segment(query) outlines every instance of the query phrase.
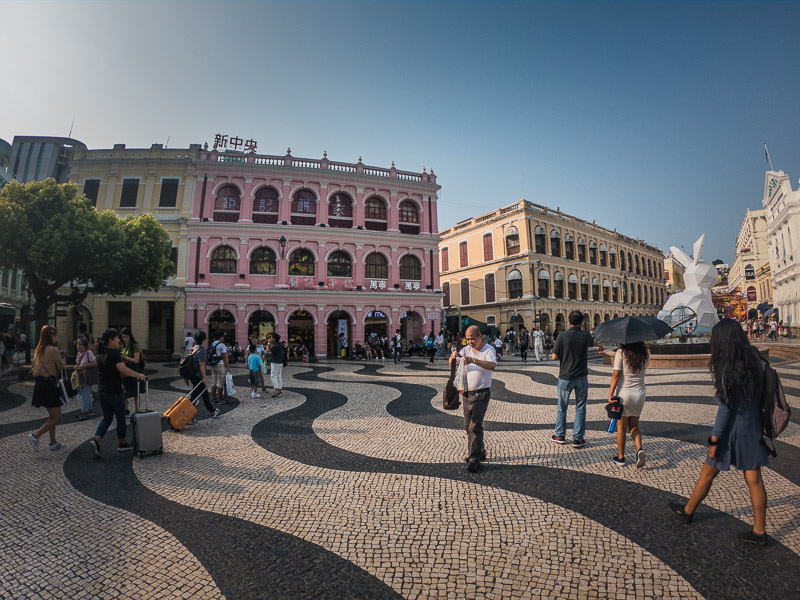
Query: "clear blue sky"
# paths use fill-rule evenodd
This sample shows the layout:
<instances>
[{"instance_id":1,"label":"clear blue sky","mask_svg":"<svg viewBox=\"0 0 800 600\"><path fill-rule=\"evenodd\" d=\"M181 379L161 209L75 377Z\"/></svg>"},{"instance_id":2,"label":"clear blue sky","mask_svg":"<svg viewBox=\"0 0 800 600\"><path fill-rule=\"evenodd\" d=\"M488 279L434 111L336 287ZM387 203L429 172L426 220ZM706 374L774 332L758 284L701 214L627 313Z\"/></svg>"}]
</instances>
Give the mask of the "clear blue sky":
<instances>
[{"instance_id":1,"label":"clear blue sky","mask_svg":"<svg viewBox=\"0 0 800 600\"><path fill-rule=\"evenodd\" d=\"M523 198L576 215L660 246L690 246L701 233L707 233L705 256L732 262L735 239L747 208L760 208L766 162L762 143L767 142L775 168L788 172L796 189L800 173L800 2L506 2L436 1L144 2L0 1L0 49L4 58L0 136L10 142L14 135L67 135L74 118L73 136L95 149L120 143L143 148L157 141L176 148L212 140L216 132L258 140L260 153L281 154L290 146L294 155L354 162L360 154L367 164L414 170L433 166L442 186L439 228Z\"/></svg>"}]
</instances>

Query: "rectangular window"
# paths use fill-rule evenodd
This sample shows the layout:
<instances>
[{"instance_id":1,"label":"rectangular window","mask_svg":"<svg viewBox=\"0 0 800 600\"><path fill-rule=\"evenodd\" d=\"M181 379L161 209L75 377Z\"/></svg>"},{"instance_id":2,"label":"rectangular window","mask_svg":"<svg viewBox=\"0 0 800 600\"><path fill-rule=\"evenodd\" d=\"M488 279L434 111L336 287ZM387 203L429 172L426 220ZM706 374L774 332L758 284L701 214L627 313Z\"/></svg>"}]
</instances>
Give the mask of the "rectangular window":
<instances>
[{"instance_id":1,"label":"rectangular window","mask_svg":"<svg viewBox=\"0 0 800 600\"><path fill-rule=\"evenodd\" d=\"M451 303L450 300L450 285L447 281L442 284L443 298L443 303L444 307L449 307Z\"/></svg>"},{"instance_id":2,"label":"rectangular window","mask_svg":"<svg viewBox=\"0 0 800 600\"><path fill-rule=\"evenodd\" d=\"M449 271L449 252L447 247L442 248L441 255L441 262L442 266L441 268L443 272Z\"/></svg>"},{"instance_id":3,"label":"rectangular window","mask_svg":"<svg viewBox=\"0 0 800 600\"><path fill-rule=\"evenodd\" d=\"M178 191L179 179L163 179L161 185L161 189L159 201L159 207L172 208L176 207Z\"/></svg>"},{"instance_id":4,"label":"rectangular window","mask_svg":"<svg viewBox=\"0 0 800 600\"><path fill-rule=\"evenodd\" d=\"M484 262L493 261L493 249L492 234L490 233L483 236L483 242Z\"/></svg>"},{"instance_id":5,"label":"rectangular window","mask_svg":"<svg viewBox=\"0 0 800 600\"><path fill-rule=\"evenodd\" d=\"M467 277L461 280L461 305L465 306L470 304L470 281Z\"/></svg>"},{"instance_id":6,"label":"rectangular window","mask_svg":"<svg viewBox=\"0 0 800 600\"><path fill-rule=\"evenodd\" d=\"M171 250L169 260L173 263L177 271L178 255L178 248L176 247L172 247Z\"/></svg>"},{"instance_id":7,"label":"rectangular window","mask_svg":"<svg viewBox=\"0 0 800 600\"><path fill-rule=\"evenodd\" d=\"M496 316L494 315L490 315L486 317L486 324L491 326L495 326L496 324Z\"/></svg>"},{"instance_id":8,"label":"rectangular window","mask_svg":"<svg viewBox=\"0 0 800 600\"><path fill-rule=\"evenodd\" d=\"M460 263L460 267L468 267L468 253L467 242L461 242L459 245Z\"/></svg>"},{"instance_id":9,"label":"rectangular window","mask_svg":"<svg viewBox=\"0 0 800 600\"><path fill-rule=\"evenodd\" d=\"M139 179L124 179L123 181L122 192L120 202L120 208L131 208L136 207L139 183Z\"/></svg>"},{"instance_id":10,"label":"rectangular window","mask_svg":"<svg viewBox=\"0 0 800 600\"><path fill-rule=\"evenodd\" d=\"M485 290L485 302L487 303L496 302L495 285L495 279L494 274L488 274L484 276Z\"/></svg>"},{"instance_id":11,"label":"rectangular window","mask_svg":"<svg viewBox=\"0 0 800 600\"><path fill-rule=\"evenodd\" d=\"M97 207L97 200L99 191L100 179L87 179L84 183L84 187L83 194L92 202L93 206Z\"/></svg>"}]
</instances>

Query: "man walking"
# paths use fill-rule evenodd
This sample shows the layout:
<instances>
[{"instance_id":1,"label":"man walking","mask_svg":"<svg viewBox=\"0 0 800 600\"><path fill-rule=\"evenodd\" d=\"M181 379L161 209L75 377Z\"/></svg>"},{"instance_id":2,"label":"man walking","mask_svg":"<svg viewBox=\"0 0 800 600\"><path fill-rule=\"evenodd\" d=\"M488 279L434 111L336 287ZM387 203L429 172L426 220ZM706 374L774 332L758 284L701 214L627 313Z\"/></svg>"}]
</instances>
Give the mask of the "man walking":
<instances>
[{"instance_id":1,"label":"man walking","mask_svg":"<svg viewBox=\"0 0 800 600\"><path fill-rule=\"evenodd\" d=\"M519 333L519 349L523 364L527 362L527 355L530 341L530 337L526 329L522 327Z\"/></svg>"},{"instance_id":2,"label":"man walking","mask_svg":"<svg viewBox=\"0 0 800 600\"><path fill-rule=\"evenodd\" d=\"M544 334L540 328L537 324L534 331L532 335L534 343L534 349L535 355L537 362L541 362L541 361L545 354L544 349Z\"/></svg>"},{"instance_id":3,"label":"man walking","mask_svg":"<svg viewBox=\"0 0 800 600\"><path fill-rule=\"evenodd\" d=\"M569 313L570 328L556 338L552 356L552 360L560 360L560 367L557 385L558 405L555 432L552 436L553 443L566 444L566 420L568 403L571 392L575 389L575 417L572 442L573 448L585 448L585 429L586 407L588 396L588 375L587 352L594 343L592 335L582 330L583 314L576 310Z\"/></svg>"},{"instance_id":4,"label":"man walking","mask_svg":"<svg viewBox=\"0 0 800 600\"><path fill-rule=\"evenodd\" d=\"M492 374L496 367L496 357L493 347L484 343L478 326L470 326L466 332L467 345L458 352L454 351L450 357L451 366L454 360L464 360L468 370L467 376L468 392L462 392L462 404L468 441L467 470L474 473L480 469L480 462L486 458L484 443L484 435L483 422L489 403Z\"/></svg>"},{"instance_id":5,"label":"man walking","mask_svg":"<svg viewBox=\"0 0 800 600\"><path fill-rule=\"evenodd\" d=\"M270 347L270 374L271 380L274 390L270 397L279 397L282 393L282 371L287 359L286 350L280 340L280 335L274 331L271 335L272 339L272 343Z\"/></svg>"},{"instance_id":6,"label":"man walking","mask_svg":"<svg viewBox=\"0 0 800 600\"><path fill-rule=\"evenodd\" d=\"M395 334L392 338L393 359L395 364L399 363L400 359L401 351L401 338L400 329L397 329Z\"/></svg>"},{"instance_id":7,"label":"man walking","mask_svg":"<svg viewBox=\"0 0 800 600\"><path fill-rule=\"evenodd\" d=\"M229 370L228 357L226 347L223 341L224 335L223 331L217 331L212 335L213 340L208 351L208 362L211 368L212 381L211 386L212 401L215 403L225 403L226 393L225 394L226 379L226 375Z\"/></svg>"}]
</instances>

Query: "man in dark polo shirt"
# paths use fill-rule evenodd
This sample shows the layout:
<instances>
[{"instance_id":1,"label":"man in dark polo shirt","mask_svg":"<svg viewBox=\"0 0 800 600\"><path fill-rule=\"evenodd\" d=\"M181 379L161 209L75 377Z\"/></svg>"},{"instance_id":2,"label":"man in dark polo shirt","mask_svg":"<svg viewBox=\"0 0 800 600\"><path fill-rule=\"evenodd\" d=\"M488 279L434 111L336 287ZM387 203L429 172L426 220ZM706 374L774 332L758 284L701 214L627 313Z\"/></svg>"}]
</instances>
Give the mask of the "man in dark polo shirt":
<instances>
[{"instance_id":1,"label":"man in dark polo shirt","mask_svg":"<svg viewBox=\"0 0 800 600\"><path fill-rule=\"evenodd\" d=\"M582 330L583 314L579 311L572 311L569 315L570 328L556 337L552 356L552 360L561 360L557 386L558 404L555 432L552 436L553 442L562 445L567 443L565 438L567 409L570 394L574 389L576 407L572 441L573 448L585 448L585 429L586 407L588 395L588 375L587 352L594 343L592 335Z\"/></svg>"}]
</instances>

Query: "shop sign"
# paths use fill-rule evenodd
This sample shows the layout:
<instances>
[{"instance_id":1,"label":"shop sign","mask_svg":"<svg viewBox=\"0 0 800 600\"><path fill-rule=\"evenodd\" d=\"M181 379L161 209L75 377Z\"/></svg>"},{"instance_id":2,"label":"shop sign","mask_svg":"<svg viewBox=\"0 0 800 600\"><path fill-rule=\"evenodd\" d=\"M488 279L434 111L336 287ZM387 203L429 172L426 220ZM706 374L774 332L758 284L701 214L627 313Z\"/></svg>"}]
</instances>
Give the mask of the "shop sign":
<instances>
[{"instance_id":1,"label":"shop sign","mask_svg":"<svg viewBox=\"0 0 800 600\"><path fill-rule=\"evenodd\" d=\"M215 150L220 149L226 149L230 148L237 151L241 148L246 152L255 153L257 148L257 142L252 139L244 140L237 136L230 136L217 133L215 136L213 148Z\"/></svg>"},{"instance_id":2,"label":"shop sign","mask_svg":"<svg viewBox=\"0 0 800 600\"><path fill-rule=\"evenodd\" d=\"M757 297L756 291L756 287L751 286L747 288L747 298L748 302L752 301L756 301Z\"/></svg>"},{"instance_id":3,"label":"shop sign","mask_svg":"<svg viewBox=\"0 0 800 600\"><path fill-rule=\"evenodd\" d=\"M366 318L386 318L386 314L380 311L373 311L366 314Z\"/></svg>"},{"instance_id":4,"label":"shop sign","mask_svg":"<svg viewBox=\"0 0 800 600\"><path fill-rule=\"evenodd\" d=\"M313 277L307 277L302 280L302 285L307 289L315 289L315 281ZM301 279L296 277L290 277L289 280L289 288L299 288L301 283Z\"/></svg>"},{"instance_id":5,"label":"shop sign","mask_svg":"<svg viewBox=\"0 0 800 600\"><path fill-rule=\"evenodd\" d=\"M428 313L427 317L429 321L433 321L437 320L438 317L437 313Z\"/></svg>"},{"instance_id":6,"label":"shop sign","mask_svg":"<svg viewBox=\"0 0 800 600\"><path fill-rule=\"evenodd\" d=\"M342 280L342 287L346 290L353 290L354 288L353 279ZM337 285L338 281L336 278L328 278L327 283L327 289L335 289Z\"/></svg>"},{"instance_id":7,"label":"shop sign","mask_svg":"<svg viewBox=\"0 0 800 600\"><path fill-rule=\"evenodd\" d=\"M420 289L420 283L417 281L412 282L410 281L406 281L405 283L405 287L404 289L408 291L412 290L416 291Z\"/></svg>"},{"instance_id":8,"label":"shop sign","mask_svg":"<svg viewBox=\"0 0 800 600\"><path fill-rule=\"evenodd\" d=\"M370 280L369 283L369 289L382 289L380 290L386 289L386 281L384 280Z\"/></svg>"}]
</instances>

